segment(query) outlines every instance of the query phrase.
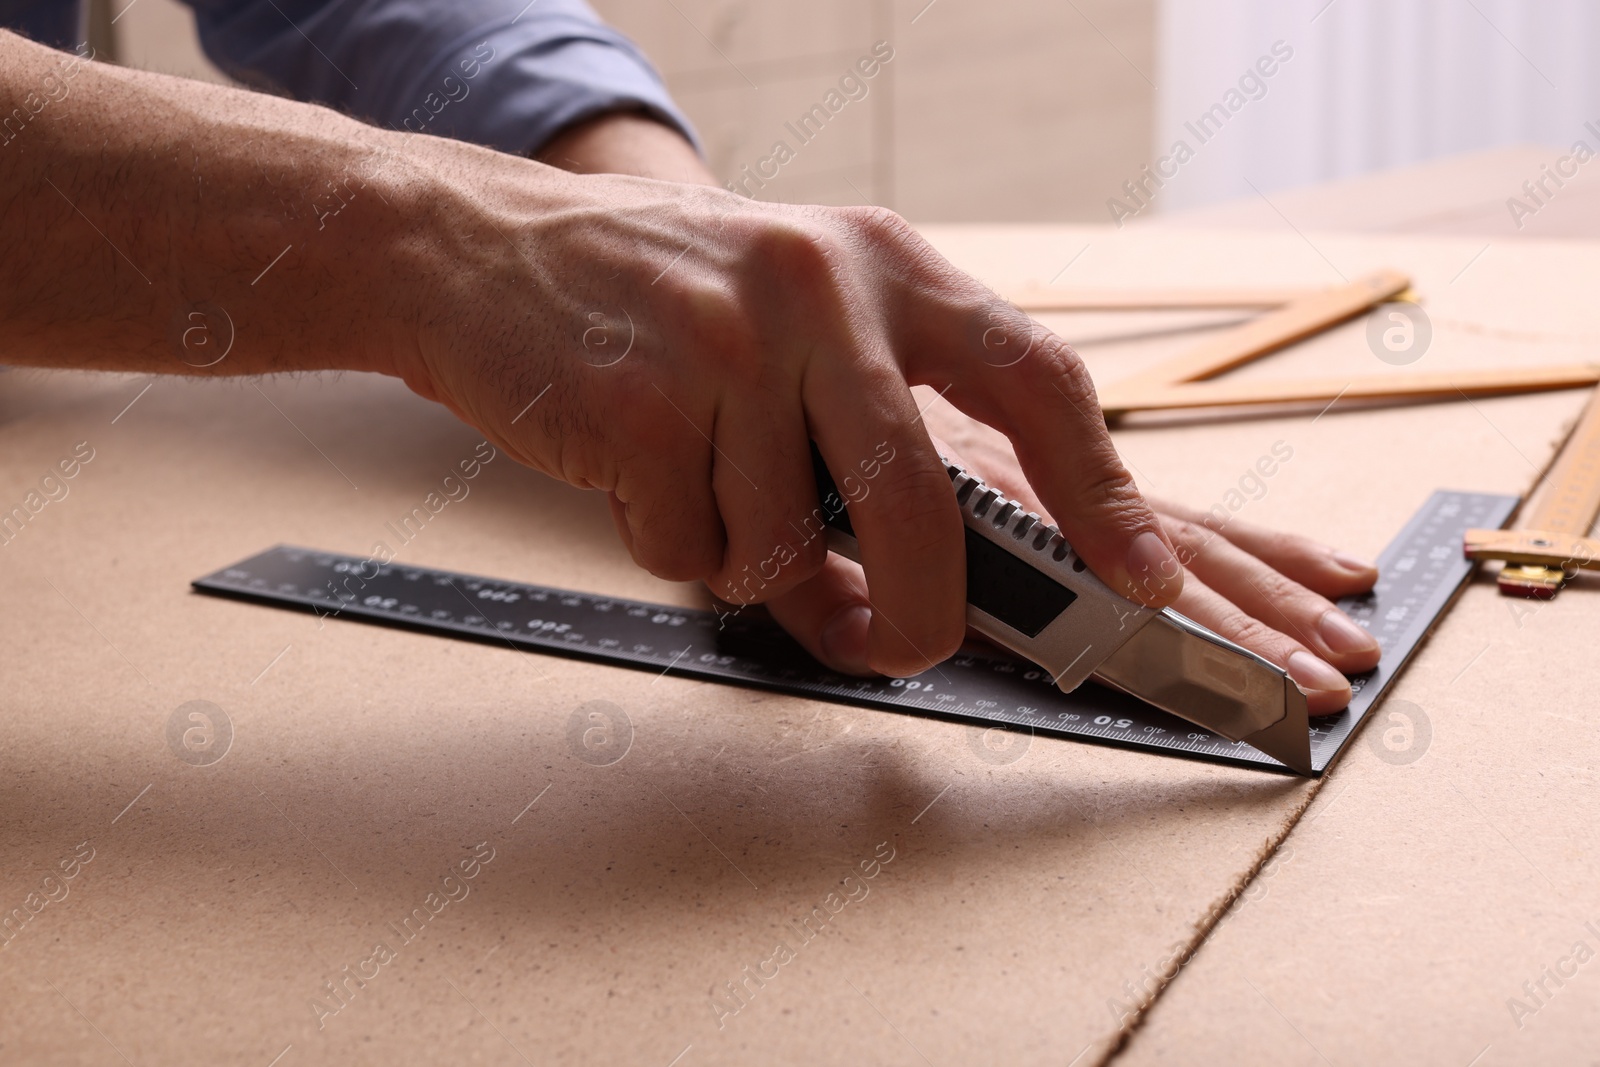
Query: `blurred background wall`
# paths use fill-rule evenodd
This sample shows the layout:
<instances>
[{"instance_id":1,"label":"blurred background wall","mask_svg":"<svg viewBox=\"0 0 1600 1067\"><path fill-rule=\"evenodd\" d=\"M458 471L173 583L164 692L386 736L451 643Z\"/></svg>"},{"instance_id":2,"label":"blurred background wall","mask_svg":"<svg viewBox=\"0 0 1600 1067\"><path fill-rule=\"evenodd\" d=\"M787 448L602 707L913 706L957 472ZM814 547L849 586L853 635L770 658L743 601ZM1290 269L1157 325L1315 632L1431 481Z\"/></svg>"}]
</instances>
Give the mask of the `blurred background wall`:
<instances>
[{"instance_id":1,"label":"blurred background wall","mask_svg":"<svg viewBox=\"0 0 1600 1067\"><path fill-rule=\"evenodd\" d=\"M712 167L727 180L768 157L776 139L788 141L796 155L765 188L749 187L760 198L841 204L886 203L912 218L928 220L1077 220L1100 217L1107 193L1146 161L1154 124L1155 0L643 0L590 0L603 16L633 36L650 54L704 137ZM198 52L188 9L170 0L99 0L97 25L121 62L193 77L220 77ZM851 102L803 147L786 129L836 86L841 76L883 40L895 56L869 84L866 98Z\"/></svg>"},{"instance_id":2,"label":"blurred background wall","mask_svg":"<svg viewBox=\"0 0 1600 1067\"><path fill-rule=\"evenodd\" d=\"M1122 209L1138 215L1189 208L1509 143L1570 145L1590 118L1600 127L1600 78L1588 56L1600 37L1600 5L1586 0L998 0L590 0L650 53L704 137L713 170L730 181L768 157L779 139L795 150L773 180L744 186L759 198L844 204L876 201L919 221L1108 221ZM220 78L194 43L192 16L173 0L94 0L96 42L123 63L192 77ZM879 42L894 52L861 100L853 100L802 146L789 129ZM1180 162L1172 157L1179 140L1190 150Z\"/></svg>"},{"instance_id":3,"label":"blurred background wall","mask_svg":"<svg viewBox=\"0 0 1600 1067\"><path fill-rule=\"evenodd\" d=\"M1204 144L1162 193L1166 210L1205 205L1226 199L1305 185L1507 144L1526 143L1564 147L1581 137L1600 148L1600 136L1584 131L1585 120L1600 122L1600 76L1592 55L1600 39L1600 4L1581 0L1165 0L1157 18L1159 70L1154 154L1165 154L1179 137L1197 141L1185 126L1220 100L1276 41L1294 55L1228 122L1223 134Z\"/></svg>"}]
</instances>

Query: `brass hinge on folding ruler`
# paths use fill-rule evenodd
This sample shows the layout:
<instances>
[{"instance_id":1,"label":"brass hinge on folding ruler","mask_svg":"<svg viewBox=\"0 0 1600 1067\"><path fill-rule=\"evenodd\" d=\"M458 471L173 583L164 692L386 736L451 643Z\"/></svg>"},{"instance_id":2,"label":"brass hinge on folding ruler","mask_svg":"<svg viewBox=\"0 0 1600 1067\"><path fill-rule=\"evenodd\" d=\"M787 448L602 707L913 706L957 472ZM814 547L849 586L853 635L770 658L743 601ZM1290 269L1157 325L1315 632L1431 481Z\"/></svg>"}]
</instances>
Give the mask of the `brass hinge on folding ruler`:
<instances>
[{"instance_id":1,"label":"brass hinge on folding ruler","mask_svg":"<svg viewBox=\"0 0 1600 1067\"><path fill-rule=\"evenodd\" d=\"M1600 569L1600 540L1588 536L1600 511L1600 393L1592 395L1581 418L1548 473L1537 507L1513 530L1468 529L1464 538L1464 552L1470 559L1507 561L1498 581L1502 594L1549 599L1581 569Z\"/></svg>"}]
</instances>

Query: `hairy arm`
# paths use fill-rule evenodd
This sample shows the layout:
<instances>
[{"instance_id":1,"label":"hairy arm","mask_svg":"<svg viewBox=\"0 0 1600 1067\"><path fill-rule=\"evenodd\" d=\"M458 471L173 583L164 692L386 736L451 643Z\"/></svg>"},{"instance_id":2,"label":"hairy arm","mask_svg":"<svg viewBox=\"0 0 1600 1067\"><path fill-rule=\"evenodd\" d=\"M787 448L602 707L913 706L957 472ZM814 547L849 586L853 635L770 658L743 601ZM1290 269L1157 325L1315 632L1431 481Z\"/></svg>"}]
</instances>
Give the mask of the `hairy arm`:
<instances>
[{"instance_id":1,"label":"hairy arm","mask_svg":"<svg viewBox=\"0 0 1600 1067\"><path fill-rule=\"evenodd\" d=\"M705 580L720 596L769 601L820 572L826 548L805 532L817 511L808 438L836 471L871 468L874 491L851 505L873 598L865 662L885 673L913 673L953 652L965 631L961 519L909 387L929 383L1013 440L1021 467L1090 566L1115 588L1152 605L1171 601L1183 580L1166 535L1113 450L1083 364L1066 344L1002 305L886 211L761 204L700 185L607 174L578 174L455 141L376 129L308 105L78 62L9 35L0 36L0 109L26 118L1 146L0 197L7 218L0 250L0 316L10 363L212 375L342 367L390 373L446 405L517 459L578 486L608 492L619 532L638 562L663 578ZM568 129L546 149L572 167L662 172L640 139L678 136L621 115ZM999 368L982 356L997 329L1028 357ZM706 177L673 140L675 177Z\"/></svg>"},{"instance_id":2,"label":"hairy arm","mask_svg":"<svg viewBox=\"0 0 1600 1067\"><path fill-rule=\"evenodd\" d=\"M405 292L406 276L438 270L436 250L417 238L435 208L441 176L464 165L504 170L504 157L437 139L384 131L329 111L268 96L98 64L0 31L0 197L6 225L0 231L0 318L8 327L0 361L13 364L224 376L294 369L387 369L414 334L419 299ZM696 152L679 132L643 115L620 111L580 123L548 142L540 156L554 168L715 184ZM554 187L561 177L544 167L516 166L516 181ZM211 362L231 340L227 358Z\"/></svg>"},{"instance_id":3,"label":"hairy arm","mask_svg":"<svg viewBox=\"0 0 1600 1067\"><path fill-rule=\"evenodd\" d=\"M0 198L6 221L0 232L0 318L7 326L2 358L8 363L176 373L237 374L301 368L377 369L403 330L374 336L372 322L405 323L402 294L371 283L370 256L416 258L395 215L421 209L419 167L394 159L397 137L326 111L256 94L95 64L0 32L0 113L11 117L0 152ZM183 337L196 308L221 308L236 337L226 360L201 369L211 355L186 349ZM379 308L382 315L351 315L352 303Z\"/></svg>"}]
</instances>

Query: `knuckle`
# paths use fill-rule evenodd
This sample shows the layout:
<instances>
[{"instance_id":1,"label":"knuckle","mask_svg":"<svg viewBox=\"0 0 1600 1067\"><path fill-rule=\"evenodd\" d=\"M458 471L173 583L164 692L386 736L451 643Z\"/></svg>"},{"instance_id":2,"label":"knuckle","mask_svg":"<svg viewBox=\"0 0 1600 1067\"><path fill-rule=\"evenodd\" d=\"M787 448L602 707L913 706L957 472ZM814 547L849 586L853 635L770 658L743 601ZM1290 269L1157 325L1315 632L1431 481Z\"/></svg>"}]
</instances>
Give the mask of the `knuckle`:
<instances>
[{"instance_id":1,"label":"knuckle","mask_svg":"<svg viewBox=\"0 0 1600 1067\"><path fill-rule=\"evenodd\" d=\"M857 230L870 240L881 244L915 246L920 246L923 240L903 217L890 209L879 205L849 209Z\"/></svg>"},{"instance_id":2,"label":"knuckle","mask_svg":"<svg viewBox=\"0 0 1600 1067\"><path fill-rule=\"evenodd\" d=\"M1299 646L1285 635L1252 616L1240 612L1230 620L1227 635L1229 639L1276 662L1283 662Z\"/></svg>"},{"instance_id":3,"label":"knuckle","mask_svg":"<svg viewBox=\"0 0 1600 1067\"><path fill-rule=\"evenodd\" d=\"M1206 533L1203 528L1186 519L1164 516L1162 523L1170 539L1176 543L1188 546L1197 546L1206 539Z\"/></svg>"},{"instance_id":4,"label":"knuckle","mask_svg":"<svg viewBox=\"0 0 1600 1067\"><path fill-rule=\"evenodd\" d=\"M924 558L953 544L954 540L949 536L959 522L948 480L940 471L937 480L931 472L914 471L888 482L881 489L884 499L879 503L883 513L895 517L894 538L897 548L914 558Z\"/></svg>"},{"instance_id":5,"label":"knuckle","mask_svg":"<svg viewBox=\"0 0 1600 1067\"><path fill-rule=\"evenodd\" d=\"M633 554L637 563L653 575L664 580L682 582L705 580L713 574L720 561L715 550L702 539L685 539L670 541L646 534L642 536L636 531L633 547Z\"/></svg>"},{"instance_id":6,"label":"knuckle","mask_svg":"<svg viewBox=\"0 0 1600 1067\"><path fill-rule=\"evenodd\" d=\"M746 317L739 296L728 287L710 280L696 280L685 289L684 298L695 323L703 329L712 330L723 330L740 325Z\"/></svg>"},{"instance_id":7,"label":"knuckle","mask_svg":"<svg viewBox=\"0 0 1600 1067\"><path fill-rule=\"evenodd\" d=\"M1097 403L1093 381L1083 360L1068 342L1052 332L1045 331L1033 347L1038 357L1031 365L1043 381L1058 389L1069 399L1078 404Z\"/></svg>"},{"instance_id":8,"label":"knuckle","mask_svg":"<svg viewBox=\"0 0 1600 1067\"><path fill-rule=\"evenodd\" d=\"M942 307L959 307L978 285L954 270L940 253L899 214L884 206L829 209L830 217L836 224L836 231L849 251L866 257L904 285L916 288L921 299Z\"/></svg>"},{"instance_id":9,"label":"knuckle","mask_svg":"<svg viewBox=\"0 0 1600 1067\"><path fill-rule=\"evenodd\" d=\"M1162 516L1162 524L1174 546L1179 563L1186 568L1192 567L1211 545L1214 535L1204 527L1188 520Z\"/></svg>"},{"instance_id":10,"label":"knuckle","mask_svg":"<svg viewBox=\"0 0 1600 1067\"><path fill-rule=\"evenodd\" d=\"M920 306L943 315L958 316L964 311L970 313L975 300L991 307L999 299L973 279L959 271L901 215L884 206L845 209L851 247L867 254L875 262L885 267L902 288L915 291Z\"/></svg>"},{"instance_id":11,"label":"knuckle","mask_svg":"<svg viewBox=\"0 0 1600 1067\"><path fill-rule=\"evenodd\" d=\"M1094 513L1104 521L1130 531L1142 525L1144 506L1136 485L1126 468L1113 455L1100 465L1096 474L1084 483L1079 492L1079 504L1084 510Z\"/></svg>"},{"instance_id":12,"label":"knuckle","mask_svg":"<svg viewBox=\"0 0 1600 1067\"><path fill-rule=\"evenodd\" d=\"M830 352L827 358L842 368L843 388L850 391L862 411L866 412L883 427L880 436L898 433L900 424L897 413L910 395L910 389L903 370L891 354L877 347L866 345L848 345Z\"/></svg>"},{"instance_id":13,"label":"knuckle","mask_svg":"<svg viewBox=\"0 0 1600 1067\"><path fill-rule=\"evenodd\" d=\"M690 344L711 363L722 380L744 381L759 376L764 366L763 351L758 328L745 302L727 286L708 282L697 282L683 293L689 324Z\"/></svg>"},{"instance_id":14,"label":"knuckle","mask_svg":"<svg viewBox=\"0 0 1600 1067\"><path fill-rule=\"evenodd\" d=\"M757 277L768 278L775 277L804 283L832 277L844 255L843 244L831 229L802 218L780 216L767 220L751 241L751 252L759 269Z\"/></svg>"},{"instance_id":15,"label":"knuckle","mask_svg":"<svg viewBox=\"0 0 1600 1067\"><path fill-rule=\"evenodd\" d=\"M965 301L952 308L968 323L969 341L985 363L999 367L1010 367L1022 362L1032 351L1041 330L1028 315L1010 303L990 293L985 293L975 301Z\"/></svg>"},{"instance_id":16,"label":"knuckle","mask_svg":"<svg viewBox=\"0 0 1600 1067\"><path fill-rule=\"evenodd\" d=\"M1298 606L1312 606L1309 602L1321 599L1308 591L1302 586L1266 565L1262 565L1261 572L1250 579L1256 590L1265 600L1281 608L1292 604Z\"/></svg>"},{"instance_id":17,"label":"knuckle","mask_svg":"<svg viewBox=\"0 0 1600 1067\"><path fill-rule=\"evenodd\" d=\"M1052 392L1068 403L1074 416L1105 434L1105 423L1096 388L1087 366L1071 345L1058 336L1041 328L1038 338L1030 338L1031 345L1028 357L1017 365L1030 378L1029 387L1046 399L1051 398Z\"/></svg>"},{"instance_id":18,"label":"knuckle","mask_svg":"<svg viewBox=\"0 0 1600 1067\"><path fill-rule=\"evenodd\" d=\"M1099 418L1099 398L1094 391L1094 379L1090 377L1090 371L1073 347L1053 334L1035 343L1034 349L1038 354L1037 367L1044 380L1084 414L1094 412L1094 418Z\"/></svg>"}]
</instances>

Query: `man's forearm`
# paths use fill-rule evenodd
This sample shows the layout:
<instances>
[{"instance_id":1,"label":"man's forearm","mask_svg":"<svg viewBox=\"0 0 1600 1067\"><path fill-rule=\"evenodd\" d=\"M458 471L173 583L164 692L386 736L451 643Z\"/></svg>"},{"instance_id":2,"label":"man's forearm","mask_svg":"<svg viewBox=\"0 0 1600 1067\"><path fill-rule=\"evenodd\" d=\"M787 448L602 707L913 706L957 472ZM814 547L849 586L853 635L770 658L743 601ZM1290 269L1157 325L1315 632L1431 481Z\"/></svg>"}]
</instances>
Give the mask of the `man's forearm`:
<instances>
[{"instance_id":1,"label":"man's forearm","mask_svg":"<svg viewBox=\"0 0 1600 1067\"><path fill-rule=\"evenodd\" d=\"M427 166L427 139L383 131L321 109L257 94L103 66L0 33L0 116L10 116L0 147L0 324L0 363L179 373L233 374L320 368L380 369L406 336L417 313L404 280L427 273L428 242L415 240L416 222L438 208L437 186Z\"/></svg>"},{"instance_id":2,"label":"man's forearm","mask_svg":"<svg viewBox=\"0 0 1600 1067\"><path fill-rule=\"evenodd\" d=\"M913 674L955 650L965 632L960 514L908 386L929 383L1012 437L1023 470L1084 560L1114 587L1157 607L1178 594L1182 571L1107 436L1085 368L1070 347L1017 314L997 312L993 294L946 262L891 212L759 204L717 188L602 174L573 175L524 159L438 138L378 130L312 107L143 74L85 66L35 108L63 55L0 36L0 110L24 106L32 118L0 151L0 201L8 220L0 246L0 318L10 361L210 374L341 367L387 371L463 416L511 456L578 486L610 492L614 518L636 559L664 578L705 580L723 595L776 558L791 561L760 590L774 597L814 574L826 555L817 539L788 543L816 507L808 439L837 471L892 455L852 512L873 605L865 662L882 671ZM998 333L1028 357L998 368L974 350L975 322L986 339ZM233 346L185 348L188 328Z\"/></svg>"}]
</instances>

